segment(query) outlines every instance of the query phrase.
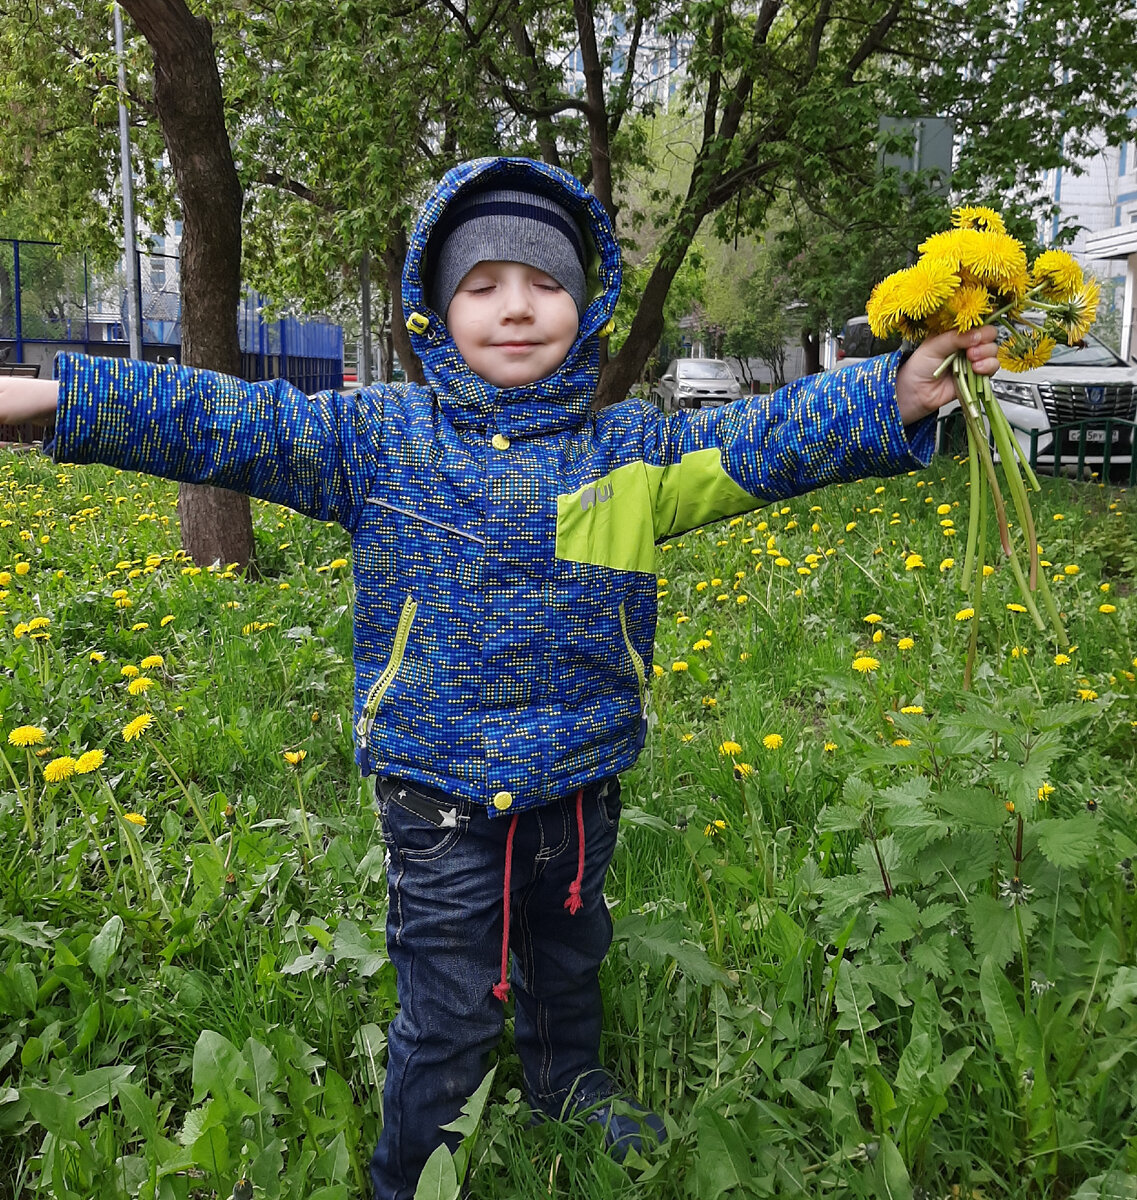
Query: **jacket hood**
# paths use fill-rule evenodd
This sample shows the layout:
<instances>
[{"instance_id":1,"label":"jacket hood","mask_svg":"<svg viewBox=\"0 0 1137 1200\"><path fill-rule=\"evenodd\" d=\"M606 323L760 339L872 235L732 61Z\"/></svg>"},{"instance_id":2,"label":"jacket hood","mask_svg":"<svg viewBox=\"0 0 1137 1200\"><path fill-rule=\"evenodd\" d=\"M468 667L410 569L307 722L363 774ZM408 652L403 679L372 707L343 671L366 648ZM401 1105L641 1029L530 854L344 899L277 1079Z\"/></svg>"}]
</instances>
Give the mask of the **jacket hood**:
<instances>
[{"instance_id":1,"label":"jacket hood","mask_svg":"<svg viewBox=\"0 0 1137 1200\"><path fill-rule=\"evenodd\" d=\"M411 341L444 413L457 426L491 427L511 437L578 427L587 418L599 375L599 338L609 333L621 283L621 258L609 217L599 201L572 175L548 164L524 158L497 157L472 160L450 170L433 190L419 217L409 243L402 280L404 314ZM443 213L461 192L489 186L521 188L549 195L573 215L586 236L587 299L576 338L564 362L549 377L521 386L499 389L474 373L461 357L440 314L429 306L424 285L429 240Z\"/></svg>"}]
</instances>

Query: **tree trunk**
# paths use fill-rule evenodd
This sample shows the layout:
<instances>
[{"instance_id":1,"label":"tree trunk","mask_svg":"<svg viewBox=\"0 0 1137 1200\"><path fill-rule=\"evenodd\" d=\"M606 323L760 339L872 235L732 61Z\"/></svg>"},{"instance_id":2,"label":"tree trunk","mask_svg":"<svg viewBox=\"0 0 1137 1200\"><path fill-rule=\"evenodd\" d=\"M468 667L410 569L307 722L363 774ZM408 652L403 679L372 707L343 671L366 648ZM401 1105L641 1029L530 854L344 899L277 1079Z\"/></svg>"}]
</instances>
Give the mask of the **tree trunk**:
<instances>
[{"instance_id":1,"label":"tree trunk","mask_svg":"<svg viewBox=\"0 0 1137 1200\"><path fill-rule=\"evenodd\" d=\"M425 377L421 363L411 346L410 338L404 322L401 284L403 267L407 250L406 232L399 230L393 232L383 256L392 309L391 334L394 350L405 372L408 382L425 383Z\"/></svg>"},{"instance_id":2,"label":"tree trunk","mask_svg":"<svg viewBox=\"0 0 1137 1200\"><path fill-rule=\"evenodd\" d=\"M803 365L805 369L804 374L809 375L819 373L821 369L820 356L820 337L817 331L802 329L800 339L804 354Z\"/></svg>"},{"instance_id":3,"label":"tree trunk","mask_svg":"<svg viewBox=\"0 0 1137 1200\"><path fill-rule=\"evenodd\" d=\"M241 367L237 320L241 272L241 224L242 192L232 157L210 23L193 15L182 0L122 0L123 6L147 40L154 59L154 100L183 210L181 254L182 286L182 361L237 376ZM241 494L210 487L182 484L178 495L183 549L200 567L215 563L249 565L254 545L249 500Z\"/></svg>"}]
</instances>

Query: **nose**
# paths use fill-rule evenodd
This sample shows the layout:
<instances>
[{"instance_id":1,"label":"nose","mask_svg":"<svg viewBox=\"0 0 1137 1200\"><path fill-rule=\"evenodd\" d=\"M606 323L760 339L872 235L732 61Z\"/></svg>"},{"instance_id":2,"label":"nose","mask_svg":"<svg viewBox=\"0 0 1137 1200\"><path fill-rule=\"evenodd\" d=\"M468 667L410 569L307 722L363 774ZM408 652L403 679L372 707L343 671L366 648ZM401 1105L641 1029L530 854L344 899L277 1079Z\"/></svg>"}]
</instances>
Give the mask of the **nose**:
<instances>
[{"instance_id":1,"label":"nose","mask_svg":"<svg viewBox=\"0 0 1137 1200\"><path fill-rule=\"evenodd\" d=\"M509 280L502 289L502 306L503 318L509 320L524 320L532 317L533 310L529 289L521 280Z\"/></svg>"}]
</instances>

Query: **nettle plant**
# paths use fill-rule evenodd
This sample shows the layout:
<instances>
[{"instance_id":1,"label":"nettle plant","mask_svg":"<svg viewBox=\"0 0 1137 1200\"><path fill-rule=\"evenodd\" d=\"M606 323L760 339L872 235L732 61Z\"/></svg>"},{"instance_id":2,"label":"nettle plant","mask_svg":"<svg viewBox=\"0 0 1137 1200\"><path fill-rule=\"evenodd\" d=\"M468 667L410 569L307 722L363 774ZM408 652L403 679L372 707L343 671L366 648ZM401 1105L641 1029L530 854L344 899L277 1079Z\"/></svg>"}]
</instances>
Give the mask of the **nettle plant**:
<instances>
[{"instance_id":1,"label":"nettle plant","mask_svg":"<svg viewBox=\"0 0 1137 1200\"><path fill-rule=\"evenodd\" d=\"M1055 790L1047 781L1052 769L1105 713L1102 703L1044 706L1026 689L1005 695L998 708L966 691L945 699L945 716L894 713L902 748L861 742L855 769L844 781L841 798L819 813L812 852L797 872L791 909L818 945L836 947L826 967L826 989L843 1043L833 1067L834 1133L856 1143L870 1126L879 1141L881 1177L904 1181L923 1166L939 1117L971 1091L986 1092L987 1133L1038 1187L1053 1186L1088 1142L1087 1111L1099 1114L1098 1128L1124 1128L1137 1062L1134 864L1137 804L1106 812L1091 781ZM877 1040L889 1047L889 1062L901 1050L895 1071L885 1069Z\"/></svg>"}]
</instances>

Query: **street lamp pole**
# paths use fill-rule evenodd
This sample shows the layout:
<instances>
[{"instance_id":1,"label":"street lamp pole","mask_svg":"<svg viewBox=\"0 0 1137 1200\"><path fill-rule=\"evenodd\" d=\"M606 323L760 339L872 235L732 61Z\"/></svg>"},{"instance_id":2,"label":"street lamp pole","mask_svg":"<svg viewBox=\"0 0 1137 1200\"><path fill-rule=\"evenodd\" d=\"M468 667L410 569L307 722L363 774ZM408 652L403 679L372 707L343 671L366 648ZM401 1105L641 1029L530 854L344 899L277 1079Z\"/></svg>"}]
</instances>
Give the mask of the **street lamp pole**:
<instances>
[{"instance_id":1,"label":"street lamp pole","mask_svg":"<svg viewBox=\"0 0 1137 1200\"><path fill-rule=\"evenodd\" d=\"M124 233L124 248L127 294L127 319L131 357L137 359L142 357L140 290L135 235L135 224L128 116L126 105L126 84L123 28L120 6L114 4L114 24L118 71L119 117Z\"/></svg>"}]
</instances>

